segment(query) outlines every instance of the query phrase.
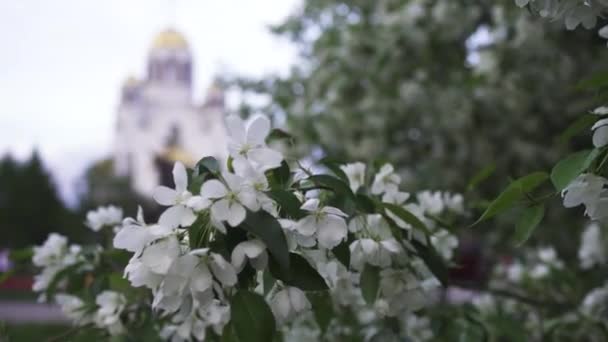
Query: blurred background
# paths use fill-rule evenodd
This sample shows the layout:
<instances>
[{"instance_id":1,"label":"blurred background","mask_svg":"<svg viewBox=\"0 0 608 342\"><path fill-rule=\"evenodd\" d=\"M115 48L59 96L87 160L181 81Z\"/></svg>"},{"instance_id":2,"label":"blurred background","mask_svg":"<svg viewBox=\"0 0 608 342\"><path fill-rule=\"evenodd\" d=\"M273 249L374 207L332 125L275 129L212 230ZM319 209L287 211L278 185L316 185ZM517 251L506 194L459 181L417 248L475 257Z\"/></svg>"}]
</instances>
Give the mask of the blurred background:
<instances>
[{"instance_id":1,"label":"blurred background","mask_svg":"<svg viewBox=\"0 0 608 342\"><path fill-rule=\"evenodd\" d=\"M460 268L454 271L454 282L480 284L490 264L509 255L501 254L512 238L512 220L508 217L466 230L477 214L477 206L496 195L510 179L538 170L547 169L569 151L589 144L588 133L572 139L564 130L595 103L573 85L608 65L605 42L588 30L566 31L561 23L546 22L515 6L513 0L375 0L266 0L262 1L140 0L77 1L0 0L0 106L0 271L9 270L8 251L42 242L50 231L58 231L77 243L90 241L83 223L86 210L109 203L124 207L126 215L133 215L139 202L152 217L159 211L149 201L154 186L170 183L169 171L176 160L190 165L204 155L225 156L225 114L264 113L295 136L293 145L285 147L291 157L315 160L327 156L340 160L371 162L392 161L405 178L408 191L431 189L464 193L472 221L461 225ZM29 289L31 278L27 273L15 275L0 285L0 318L9 330L33 320L42 329L55 329L62 324L53 307L37 304ZM580 213L549 209L549 216L532 239L533 245L556 240L564 255L576 258L576 246L569 247L572 233L552 230L556 225L581 230ZM473 190L466 187L472 177L487 166L496 169L490 179Z\"/></svg>"}]
</instances>

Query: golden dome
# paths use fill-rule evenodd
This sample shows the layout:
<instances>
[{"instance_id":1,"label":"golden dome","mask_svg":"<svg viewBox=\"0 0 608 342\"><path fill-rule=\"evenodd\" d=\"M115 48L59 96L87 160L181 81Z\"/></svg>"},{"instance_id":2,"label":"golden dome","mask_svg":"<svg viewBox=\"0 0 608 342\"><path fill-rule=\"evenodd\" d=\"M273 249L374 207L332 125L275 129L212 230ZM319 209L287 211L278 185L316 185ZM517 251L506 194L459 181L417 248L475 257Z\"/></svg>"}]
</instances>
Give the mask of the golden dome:
<instances>
[{"instance_id":1,"label":"golden dome","mask_svg":"<svg viewBox=\"0 0 608 342\"><path fill-rule=\"evenodd\" d=\"M172 162L176 162L178 161L182 163L187 166L192 167L196 164L196 160L186 151L177 147L168 147L160 157L165 160Z\"/></svg>"},{"instance_id":2,"label":"golden dome","mask_svg":"<svg viewBox=\"0 0 608 342\"><path fill-rule=\"evenodd\" d=\"M155 38L152 45L152 50L161 49L188 49L189 45L187 41L183 35L177 31L173 29L165 29L158 34Z\"/></svg>"}]
</instances>

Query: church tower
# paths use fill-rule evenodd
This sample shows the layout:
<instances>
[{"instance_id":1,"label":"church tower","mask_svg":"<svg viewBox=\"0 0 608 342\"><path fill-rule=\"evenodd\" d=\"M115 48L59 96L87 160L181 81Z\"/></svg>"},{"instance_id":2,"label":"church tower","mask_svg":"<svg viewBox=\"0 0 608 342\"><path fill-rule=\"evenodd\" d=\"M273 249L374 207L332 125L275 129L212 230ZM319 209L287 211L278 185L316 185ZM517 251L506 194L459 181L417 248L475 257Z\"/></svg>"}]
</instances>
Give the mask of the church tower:
<instances>
[{"instance_id":1,"label":"church tower","mask_svg":"<svg viewBox=\"0 0 608 342\"><path fill-rule=\"evenodd\" d=\"M170 28L161 31L153 40L149 51L145 77L139 79L129 76L122 86L117 118L114 161L116 175L128 177L135 190L141 194L150 196L157 185L167 183L166 174L176 160L191 166L203 156L213 156L221 160L226 158L227 152L226 132L224 122L224 92L215 82L210 88L202 105L192 101L193 75L193 63L191 49L185 37L175 29Z\"/></svg>"}]
</instances>

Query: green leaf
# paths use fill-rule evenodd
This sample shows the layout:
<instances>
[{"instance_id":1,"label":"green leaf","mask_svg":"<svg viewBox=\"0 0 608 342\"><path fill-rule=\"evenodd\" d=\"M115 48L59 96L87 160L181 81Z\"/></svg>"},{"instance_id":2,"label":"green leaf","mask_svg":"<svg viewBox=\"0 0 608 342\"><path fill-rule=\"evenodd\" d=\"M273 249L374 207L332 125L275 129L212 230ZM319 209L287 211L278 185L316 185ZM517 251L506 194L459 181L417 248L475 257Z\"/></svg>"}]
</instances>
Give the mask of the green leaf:
<instances>
[{"instance_id":1,"label":"green leaf","mask_svg":"<svg viewBox=\"0 0 608 342\"><path fill-rule=\"evenodd\" d=\"M268 269L263 270L263 287L264 295L267 295L270 291L276 282L276 281Z\"/></svg>"},{"instance_id":2,"label":"green leaf","mask_svg":"<svg viewBox=\"0 0 608 342\"><path fill-rule=\"evenodd\" d=\"M325 332L331 321L334 314L333 302L329 291L319 291L315 292L308 292L306 295L312 307L312 310L318 325L322 332Z\"/></svg>"},{"instance_id":3,"label":"green leaf","mask_svg":"<svg viewBox=\"0 0 608 342\"><path fill-rule=\"evenodd\" d=\"M275 140L287 140L291 141L293 140L293 136L287 132L283 130L275 128L271 130L266 139L266 142L269 143Z\"/></svg>"},{"instance_id":4,"label":"green leaf","mask_svg":"<svg viewBox=\"0 0 608 342\"><path fill-rule=\"evenodd\" d=\"M344 241L332 249L332 251L335 257L348 269L350 266L350 254L349 243L348 241Z\"/></svg>"},{"instance_id":5,"label":"green leaf","mask_svg":"<svg viewBox=\"0 0 608 342\"><path fill-rule=\"evenodd\" d=\"M111 290L119 292L126 293L131 291L134 289L130 284L128 280L123 277L121 273L119 273L114 272L109 275L109 286Z\"/></svg>"},{"instance_id":6,"label":"green leaf","mask_svg":"<svg viewBox=\"0 0 608 342\"><path fill-rule=\"evenodd\" d=\"M203 245L204 235L209 224L209 213L200 213L194 223L188 228L189 239L190 248L193 249L204 247Z\"/></svg>"},{"instance_id":7,"label":"green leaf","mask_svg":"<svg viewBox=\"0 0 608 342\"><path fill-rule=\"evenodd\" d=\"M267 342L273 339L275 332L275 320L270 308L262 296L253 292L242 290L238 290L230 300L231 314L231 320L230 324L233 329L233 333L237 341L260 342Z\"/></svg>"},{"instance_id":8,"label":"green leaf","mask_svg":"<svg viewBox=\"0 0 608 342\"><path fill-rule=\"evenodd\" d=\"M291 172L287 162L283 160L281 163L281 166L267 171L266 175L269 181L270 189L285 189L289 186L289 182L291 178Z\"/></svg>"},{"instance_id":9,"label":"green leaf","mask_svg":"<svg viewBox=\"0 0 608 342\"><path fill-rule=\"evenodd\" d=\"M543 218L545 213L545 205L541 203L531 207L525 208L518 221L517 220L515 235L514 239L518 247L528 240L535 228L539 225Z\"/></svg>"},{"instance_id":10,"label":"green leaf","mask_svg":"<svg viewBox=\"0 0 608 342\"><path fill-rule=\"evenodd\" d=\"M340 163L333 159L328 157L327 157L320 159L319 163L325 166L337 176L348 184L348 177L340 167Z\"/></svg>"},{"instance_id":11,"label":"green leaf","mask_svg":"<svg viewBox=\"0 0 608 342\"><path fill-rule=\"evenodd\" d=\"M271 190L266 193L269 197L275 201L279 206L280 213L284 216L286 216L296 220L305 217L307 213L299 208L303 205L292 192L280 189L274 189L276 190Z\"/></svg>"},{"instance_id":12,"label":"green leaf","mask_svg":"<svg viewBox=\"0 0 608 342\"><path fill-rule=\"evenodd\" d=\"M440 282L443 286L447 286L448 282L448 276L449 274L448 269L443 259L433 247L431 244L425 245L418 241L414 239L410 241L412 245L415 248L418 255L425 263L428 268L435 276Z\"/></svg>"},{"instance_id":13,"label":"green leaf","mask_svg":"<svg viewBox=\"0 0 608 342\"><path fill-rule=\"evenodd\" d=\"M289 255L290 269L286 272L282 270L271 260L269 266L272 274L275 278L284 282L285 284L296 287L304 291L320 291L327 290L328 287L324 279L310 263L305 258L298 254L290 253Z\"/></svg>"},{"instance_id":14,"label":"green leaf","mask_svg":"<svg viewBox=\"0 0 608 342\"><path fill-rule=\"evenodd\" d=\"M561 143L565 143L567 142L582 131L592 126L596 121L598 117L595 115L587 114L580 117L563 131L557 139Z\"/></svg>"},{"instance_id":15,"label":"green leaf","mask_svg":"<svg viewBox=\"0 0 608 342\"><path fill-rule=\"evenodd\" d=\"M208 156L203 158L199 160L195 166L193 176L202 175L206 173L210 173L217 176L220 172L220 166L218 160L213 157Z\"/></svg>"},{"instance_id":16,"label":"green leaf","mask_svg":"<svg viewBox=\"0 0 608 342\"><path fill-rule=\"evenodd\" d=\"M510 183L504 191L492 202L481 216L473 225L490 218L509 209L527 193L535 189L547 180L550 176L545 172L536 172L520 178Z\"/></svg>"},{"instance_id":17,"label":"green leaf","mask_svg":"<svg viewBox=\"0 0 608 342\"><path fill-rule=\"evenodd\" d=\"M477 187L480 183L484 181L488 178L495 172L496 168L496 164L492 162L492 164L486 166L481 170L470 180L466 188L468 192L469 191L470 191Z\"/></svg>"},{"instance_id":18,"label":"green leaf","mask_svg":"<svg viewBox=\"0 0 608 342\"><path fill-rule=\"evenodd\" d=\"M580 90L589 89L594 89L599 88L604 86L608 86L608 73L604 72L605 73L600 73L595 75L592 77L583 80L577 83L576 88Z\"/></svg>"},{"instance_id":19,"label":"green leaf","mask_svg":"<svg viewBox=\"0 0 608 342\"><path fill-rule=\"evenodd\" d=\"M367 264L366 263L363 270L360 275L360 285L363 297L368 304L373 304L377 298L380 282L380 269L377 267Z\"/></svg>"},{"instance_id":20,"label":"green leaf","mask_svg":"<svg viewBox=\"0 0 608 342\"><path fill-rule=\"evenodd\" d=\"M387 210L388 210L405 222L409 224L415 228L424 232L427 236L431 234L428 228L420 219L410 212L404 208L400 206L394 204L388 203L382 203L382 206Z\"/></svg>"},{"instance_id":21,"label":"green leaf","mask_svg":"<svg viewBox=\"0 0 608 342\"><path fill-rule=\"evenodd\" d=\"M265 244L270 253L270 255L279 265L283 272L288 272L290 266L289 264L290 260L287 242L280 223L271 215L263 211L254 212L248 211L246 219L241 225L242 228L252 233L261 239Z\"/></svg>"},{"instance_id":22,"label":"green leaf","mask_svg":"<svg viewBox=\"0 0 608 342\"><path fill-rule=\"evenodd\" d=\"M356 199L350 188L348 184L336 177L328 175L314 175L306 179L319 186L326 187L330 189L339 195L343 195L352 199Z\"/></svg>"},{"instance_id":23,"label":"green leaf","mask_svg":"<svg viewBox=\"0 0 608 342\"><path fill-rule=\"evenodd\" d=\"M586 150L577 152L572 154L558 162L551 171L551 180L556 190L560 191L567 187L572 181L588 168L599 155L601 150L595 149L591 150Z\"/></svg>"},{"instance_id":24,"label":"green leaf","mask_svg":"<svg viewBox=\"0 0 608 342\"><path fill-rule=\"evenodd\" d=\"M357 209L362 212L371 214L376 213L376 206L374 200L368 196L357 192L356 197L356 201Z\"/></svg>"}]
</instances>

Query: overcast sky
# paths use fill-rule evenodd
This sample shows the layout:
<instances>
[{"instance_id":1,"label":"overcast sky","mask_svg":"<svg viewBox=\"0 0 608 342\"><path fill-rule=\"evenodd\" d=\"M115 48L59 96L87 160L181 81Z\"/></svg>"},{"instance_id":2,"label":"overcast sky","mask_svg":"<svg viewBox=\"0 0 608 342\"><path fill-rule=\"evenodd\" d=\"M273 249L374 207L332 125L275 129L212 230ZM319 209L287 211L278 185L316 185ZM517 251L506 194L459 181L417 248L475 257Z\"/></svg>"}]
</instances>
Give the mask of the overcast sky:
<instances>
[{"instance_id":1,"label":"overcast sky","mask_svg":"<svg viewBox=\"0 0 608 342\"><path fill-rule=\"evenodd\" d=\"M63 194L69 197L71 186L87 164L109 154L113 136L113 126L120 85L129 74L143 76L147 52L153 38L160 30L173 25L186 36L193 50L195 65L195 97L200 99L214 73L225 71L254 75L285 71L293 58L293 51L287 42L278 40L267 32L266 25L279 22L297 6L298 0L75 0L0 0L0 154L11 153L20 158L28 156L34 147L39 149L61 187Z\"/></svg>"}]
</instances>

